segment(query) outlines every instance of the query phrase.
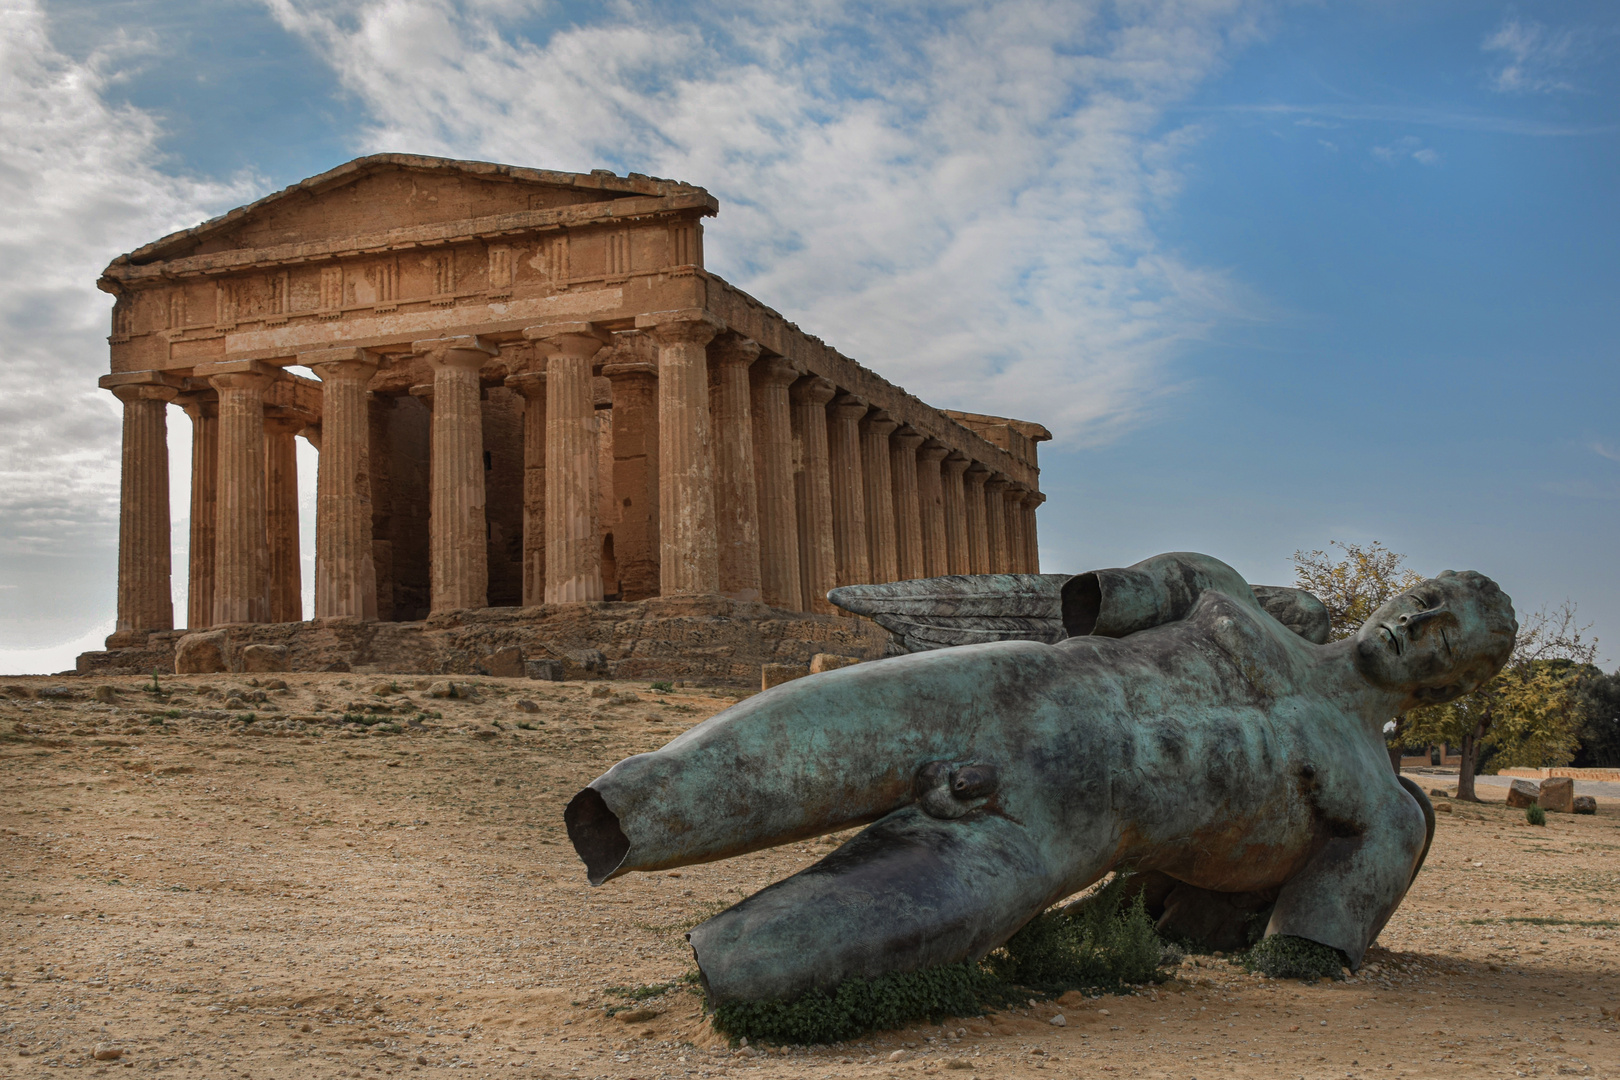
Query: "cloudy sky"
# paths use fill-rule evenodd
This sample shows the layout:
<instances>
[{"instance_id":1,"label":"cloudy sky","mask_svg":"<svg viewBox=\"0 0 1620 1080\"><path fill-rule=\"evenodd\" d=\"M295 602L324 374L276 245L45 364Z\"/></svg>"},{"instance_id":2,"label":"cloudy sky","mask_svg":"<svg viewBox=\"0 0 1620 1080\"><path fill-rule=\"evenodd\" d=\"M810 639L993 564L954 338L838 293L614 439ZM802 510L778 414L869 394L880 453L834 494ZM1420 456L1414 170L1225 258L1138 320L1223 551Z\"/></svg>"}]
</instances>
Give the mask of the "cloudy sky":
<instances>
[{"instance_id":1,"label":"cloudy sky","mask_svg":"<svg viewBox=\"0 0 1620 1080\"><path fill-rule=\"evenodd\" d=\"M105 368L109 299L92 288L99 269L118 253L365 153L396 149L570 170L638 171L703 184L722 200L705 242L710 267L929 402L1038 419L1057 436L1043 447L1042 567L1053 572L1127 563L1165 549L1207 550L1259 581L1288 582L1293 551L1381 539L1423 572L1475 567L1499 579L1522 609L1570 598L1620 659L1620 363L1620 14L1612 4L1081 0L880 4L826 0L671 3L502 0L0 0L0 627L0 671L57 670L110 630L114 602L119 411L94 380ZM189 426L171 409L177 570L184 568Z\"/></svg>"}]
</instances>

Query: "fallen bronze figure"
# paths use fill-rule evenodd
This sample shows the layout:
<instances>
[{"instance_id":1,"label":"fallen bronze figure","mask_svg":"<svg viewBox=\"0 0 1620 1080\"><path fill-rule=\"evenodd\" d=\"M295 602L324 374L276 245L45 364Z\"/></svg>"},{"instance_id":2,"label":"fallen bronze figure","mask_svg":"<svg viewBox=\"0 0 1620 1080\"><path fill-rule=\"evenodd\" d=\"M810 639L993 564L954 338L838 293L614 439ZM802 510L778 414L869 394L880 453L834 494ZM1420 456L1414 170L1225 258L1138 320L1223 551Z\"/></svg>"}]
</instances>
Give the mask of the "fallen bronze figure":
<instances>
[{"instance_id":1,"label":"fallen bronze figure","mask_svg":"<svg viewBox=\"0 0 1620 1080\"><path fill-rule=\"evenodd\" d=\"M564 817L593 885L627 874L710 861L871 823L827 857L699 925L688 935L712 1001L787 1001L853 977L871 978L984 957L1045 909L1119 869L1136 870L1160 932L1207 942L1243 942L1249 926L1330 946L1354 969L1408 890L1433 836L1433 811L1420 789L1392 772L1381 732L1387 720L1419 704L1447 701L1490 679L1508 658L1517 628L1509 598L1481 574L1448 572L1405 591L1380 607L1351 639L1328 643L1321 603L1297 590L1253 588L1233 569L1206 555L1176 553L1068 578L1028 575L1007 583L1011 610L996 607L994 577L837 589L834 600L880 619L934 627L903 646L917 651L789 682L741 702L653 752L624 759L572 799ZM939 625L980 641L943 648Z\"/></svg>"}]
</instances>

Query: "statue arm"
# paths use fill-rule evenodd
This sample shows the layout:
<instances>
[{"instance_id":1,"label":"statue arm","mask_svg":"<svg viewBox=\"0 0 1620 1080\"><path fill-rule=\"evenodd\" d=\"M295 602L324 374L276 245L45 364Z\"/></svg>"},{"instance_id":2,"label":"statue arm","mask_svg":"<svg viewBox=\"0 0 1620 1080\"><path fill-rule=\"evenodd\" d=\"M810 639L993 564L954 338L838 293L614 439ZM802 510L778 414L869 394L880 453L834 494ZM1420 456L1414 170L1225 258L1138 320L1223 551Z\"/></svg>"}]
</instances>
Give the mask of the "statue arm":
<instances>
[{"instance_id":1,"label":"statue arm","mask_svg":"<svg viewBox=\"0 0 1620 1080\"><path fill-rule=\"evenodd\" d=\"M1218 591L1240 603L1264 611L1249 585L1236 570L1215 558L1195 553L1176 552L1159 555L1125 568L1096 570L1070 578L1061 590L1062 621L1069 638L1091 635L1117 638L1186 618L1205 591Z\"/></svg>"}]
</instances>

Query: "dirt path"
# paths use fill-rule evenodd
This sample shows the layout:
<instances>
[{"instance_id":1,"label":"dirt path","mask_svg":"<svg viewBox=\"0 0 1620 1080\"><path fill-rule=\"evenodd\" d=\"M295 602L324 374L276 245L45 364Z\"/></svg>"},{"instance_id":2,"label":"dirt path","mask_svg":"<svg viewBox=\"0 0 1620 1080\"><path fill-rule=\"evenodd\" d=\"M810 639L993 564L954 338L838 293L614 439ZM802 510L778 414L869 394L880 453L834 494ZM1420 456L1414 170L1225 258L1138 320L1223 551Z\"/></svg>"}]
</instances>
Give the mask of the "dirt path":
<instances>
[{"instance_id":1,"label":"dirt path","mask_svg":"<svg viewBox=\"0 0 1620 1080\"><path fill-rule=\"evenodd\" d=\"M1429 863L1359 979L1318 986L1250 977L1217 960L1185 965L1174 980L1147 994L1056 1002L810 1050L733 1051L706 1026L690 983L683 928L830 851L829 840L589 889L561 829L561 806L581 786L623 755L653 748L732 701L697 691L649 692L644 684L557 684L477 678L477 700L431 698L426 679L291 674L283 691L234 675L166 681L161 697L124 678L98 703L85 680L0 679L0 751L1 1076L36 1077L71 1068L250 1078L388 1075L460 1067L464 1076L903 1076L949 1070L949 1076L1332 1077L1620 1075L1620 808L1602 798L1597 818L1554 816L1540 829L1499 804L1456 805L1441 820ZM329 727L342 712L386 723ZM111 1062L91 1059L97 1046L123 1052ZM60 685L77 698L37 697Z\"/></svg>"}]
</instances>

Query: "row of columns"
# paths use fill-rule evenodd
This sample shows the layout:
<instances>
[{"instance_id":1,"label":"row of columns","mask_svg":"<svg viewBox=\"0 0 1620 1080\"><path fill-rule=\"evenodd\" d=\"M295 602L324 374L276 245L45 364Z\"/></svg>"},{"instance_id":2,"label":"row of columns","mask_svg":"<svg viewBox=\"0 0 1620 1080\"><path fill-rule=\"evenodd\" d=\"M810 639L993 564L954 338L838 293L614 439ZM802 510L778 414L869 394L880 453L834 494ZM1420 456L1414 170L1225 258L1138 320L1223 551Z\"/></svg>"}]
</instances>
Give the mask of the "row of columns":
<instances>
[{"instance_id":1,"label":"row of columns","mask_svg":"<svg viewBox=\"0 0 1620 1080\"><path fill-rule=\"evenodd\" d=\"M787 609L833 613L825 593L837 586L933 576L1038 571L1033 514L1042 497L897 421L860 398L733 334L702 312L673 312L637 320L657 348L657 361L606 364L615 409L612 490L634 509L614 524L619 579L644 595L719 593ZM171 628L165 412L179 396L194 429L189 627L300 618L295 436L319 439L314 617L376 618L367 388L379 361L365 350L343 347L298 356L322 382L322 418L318 433L306 429L307 419L264 405L273 370L251 361L199 368L212 392L184 394L168 383L114 386L125 410L120 557L119 634ZM596 357L611 338L589 323L532 327L537 365L505 379L525 399L523 603L599 601L603 597L600 504L602 458L592 379ZM488 588L482 417L482 369L500 354L497 346L472 336L414 342L432 373L432 386L412 388L431 403L430 544L431 610L485 607Z\"/></svg>"}]
</instances>

